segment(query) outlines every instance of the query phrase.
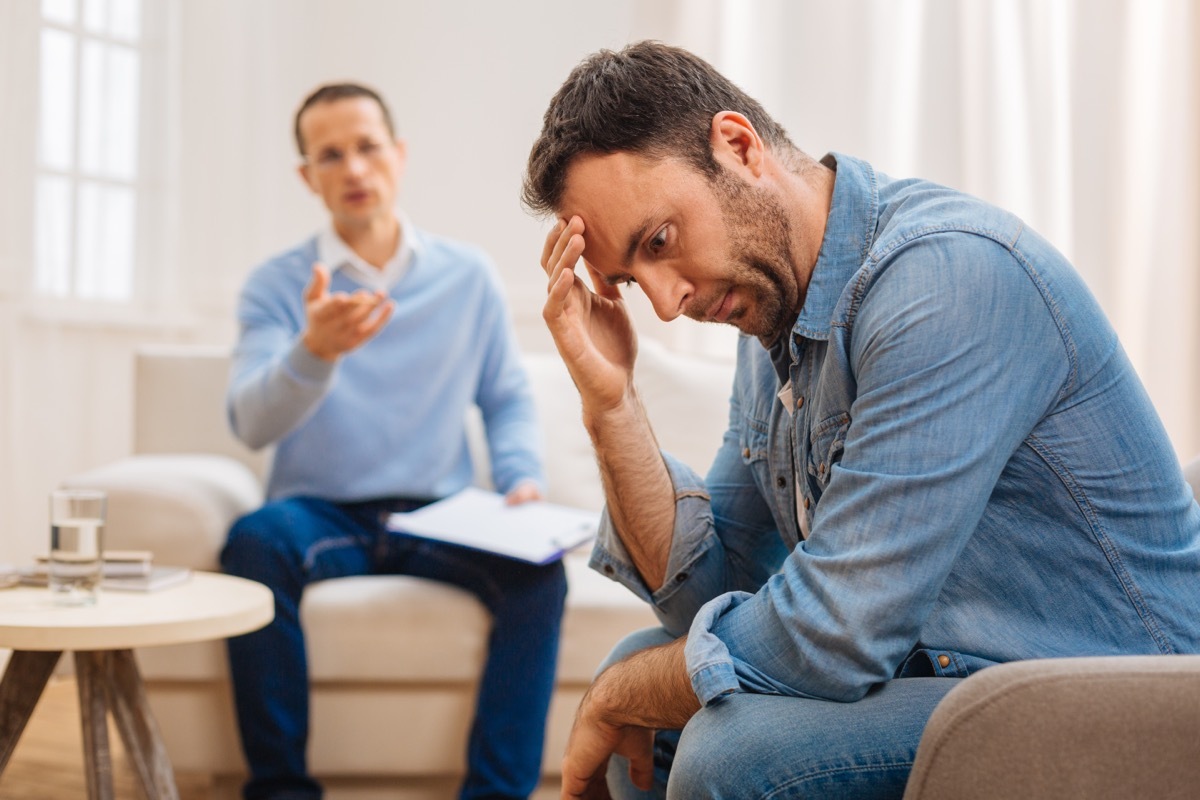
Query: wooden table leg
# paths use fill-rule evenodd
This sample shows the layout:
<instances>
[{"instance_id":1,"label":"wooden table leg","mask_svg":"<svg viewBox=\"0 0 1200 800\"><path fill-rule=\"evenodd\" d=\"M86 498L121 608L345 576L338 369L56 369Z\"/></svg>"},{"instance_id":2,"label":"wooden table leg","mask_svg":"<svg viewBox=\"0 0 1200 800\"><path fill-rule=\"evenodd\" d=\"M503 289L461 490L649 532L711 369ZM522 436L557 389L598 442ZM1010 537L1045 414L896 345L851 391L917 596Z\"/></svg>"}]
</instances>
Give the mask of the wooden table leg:
<instances>
[{"instance_id":1,"label":"wooden table leg","mask_svg":"<svg viewBox=\"0 0 1200 800\"><path fill-rule=\"evenodd\" d=\"M133 652L129 649L109 652L108 684L114 718L127 750L147 797L157 800L179 800L172 767L151 711Z\"/></svg>"},{"instance_id":2,"label":"wooden table leg","mask_svg":"<svg viewBox=\"0 0 1200 800\"><path fill-rule=\"evenodd\" d=\"M62 652L60 651L13 651L0 684L0 773L5 768Z\"/></svg>"},{"instance_id":3,"label":"wooden table leg","mask_svg":"<svg viewBox=\"0 0 1200 800\"><path fill-rule=\"evenodd\" d=\"M105 651L75 652L76 677L82 725L86 783L88 800L114 800L111 754L107 729L108 707L106 684L107 663L110 655Z\"/></svg>"}]
</instances>

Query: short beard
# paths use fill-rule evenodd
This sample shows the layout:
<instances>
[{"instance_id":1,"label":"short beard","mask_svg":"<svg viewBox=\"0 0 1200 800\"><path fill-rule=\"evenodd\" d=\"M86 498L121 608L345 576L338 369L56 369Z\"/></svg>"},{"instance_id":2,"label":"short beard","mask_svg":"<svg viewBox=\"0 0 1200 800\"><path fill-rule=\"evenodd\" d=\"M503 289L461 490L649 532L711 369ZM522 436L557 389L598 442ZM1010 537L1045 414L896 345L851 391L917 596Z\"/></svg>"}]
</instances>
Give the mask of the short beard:
<instances>
[{"instance_id":1,"label":"short beard","mask_svg":"<svg viewBox=\"0 0 1200 800\"><path fill-rule=\"evenodd\" d=\"M755 336L768 348L793 326L801 304L800 291L791 254L791 225L785 209L777 198L764 189L749 186L722 167L712 180L723 214L729 237L728 259L734 266L733 283L750 290L754 299L753 306L737 326L745 333Z\"/></svg>"}]
</instances>

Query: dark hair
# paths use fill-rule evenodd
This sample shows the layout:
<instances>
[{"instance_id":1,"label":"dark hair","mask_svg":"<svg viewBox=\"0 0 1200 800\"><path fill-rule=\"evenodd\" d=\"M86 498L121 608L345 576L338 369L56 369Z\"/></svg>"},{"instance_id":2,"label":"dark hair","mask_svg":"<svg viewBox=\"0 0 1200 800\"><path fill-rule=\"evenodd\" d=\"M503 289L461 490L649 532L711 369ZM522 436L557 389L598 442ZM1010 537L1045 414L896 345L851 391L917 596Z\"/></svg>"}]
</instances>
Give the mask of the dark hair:
<instances>
[{"instance_id":1,"label":"dark hair","mask_svg":"<svg viewBox=\"0 0 1200 800\"><path fill-rule=\"evenodd\" d=\"M390 112L380 95L375 91L363 85L352 83L325 84L307 96L294 116L294 136L300 155L305 156L304 145L300 124L302 115L311 107L320 103L330 103L340 100L364 97L374 101L380 108L390 136L395 139L395 132Z\"/></svg>"},{"instance_id":2,"label":"dark hair","mask_svg":"<svg viewBox=\"0 0 1200 800\"><path fill-rule=\"evenodd\" d=\"M580 155L628 152L655 157L678 156L710 177L718 172L710 141L711 119L722 110L735 111L745 116L770 148L795 149L784 129L755 101L701 58L685 50L653 41L643 41L626 46L619 53L604 49L588 57L573 70L550 103L543 120L543 128L529 155L521 200L532 213L548 213L557 210L565 185L566 173L573 160Z\"/></svg>"}]
</instances>

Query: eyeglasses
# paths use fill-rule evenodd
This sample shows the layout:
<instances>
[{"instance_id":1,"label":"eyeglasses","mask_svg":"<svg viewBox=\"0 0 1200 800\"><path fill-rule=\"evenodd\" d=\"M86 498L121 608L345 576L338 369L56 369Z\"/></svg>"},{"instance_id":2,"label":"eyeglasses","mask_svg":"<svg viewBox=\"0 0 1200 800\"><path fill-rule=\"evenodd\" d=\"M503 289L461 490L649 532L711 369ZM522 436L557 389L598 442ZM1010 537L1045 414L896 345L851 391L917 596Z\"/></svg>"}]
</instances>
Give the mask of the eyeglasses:
<instances>
[{"instance_id":1,"label":"eyeglasses","mask_svg":"<svg viewBox=\"0 0 1200 800\"><path fill-rule=\"evenodd\" d=\"M384 143L373 141L364 141L356 146L352 151L346 152L336 148L329 148L321 151L314 157L306 157L304 162L323 172L332 172L340 169L345 166L350 154L355 154L364 160L371 162L377 162L385 156L386 148Z\"/></svg>"}]
</instances>

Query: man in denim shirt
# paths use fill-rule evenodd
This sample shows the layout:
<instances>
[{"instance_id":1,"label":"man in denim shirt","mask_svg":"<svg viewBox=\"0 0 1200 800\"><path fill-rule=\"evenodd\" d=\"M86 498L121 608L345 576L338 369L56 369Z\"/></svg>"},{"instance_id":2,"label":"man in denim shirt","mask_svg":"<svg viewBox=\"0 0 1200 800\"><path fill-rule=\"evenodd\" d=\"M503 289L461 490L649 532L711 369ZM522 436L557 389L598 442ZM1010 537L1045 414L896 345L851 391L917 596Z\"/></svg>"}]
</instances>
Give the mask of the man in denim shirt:
<instances>
[{"instance_id":1,"label":"man in denim shirt","mask_svg":"<svg viewBox=\"0 0 1200 800\"><path fill-rule=\"evenodd\" d=\"M552 100L528 163L525 205L558 218L541 257L550 282L544 317L577 385L606 486L608 506L592 564L653 604L663 628L636 634L620 646L581 704L564 763L564 796L605 796L605 787L623 797L648 789L674 797L900 797L924 726L935 704L964 676L997 662L1059 655L1200 653L1200 513L1159 420L1099 306L1066 260L1018 218L958 192L920 180L892 180L858 159L832 154L818 161L800 152L761 107L694 55L662 44L642 43L585 59ZM637 282L664 321L681 316L732 324L742 330L728 431L705 480L657 447L631 379L637 344L618 287ZM573 274L581 257L593 288Z\"/></svg>"}]
</instances>

